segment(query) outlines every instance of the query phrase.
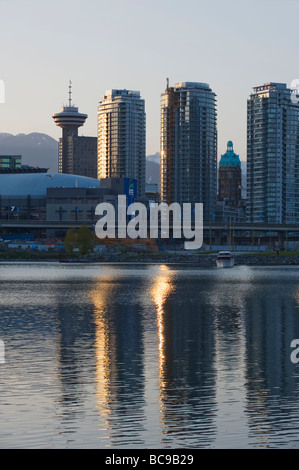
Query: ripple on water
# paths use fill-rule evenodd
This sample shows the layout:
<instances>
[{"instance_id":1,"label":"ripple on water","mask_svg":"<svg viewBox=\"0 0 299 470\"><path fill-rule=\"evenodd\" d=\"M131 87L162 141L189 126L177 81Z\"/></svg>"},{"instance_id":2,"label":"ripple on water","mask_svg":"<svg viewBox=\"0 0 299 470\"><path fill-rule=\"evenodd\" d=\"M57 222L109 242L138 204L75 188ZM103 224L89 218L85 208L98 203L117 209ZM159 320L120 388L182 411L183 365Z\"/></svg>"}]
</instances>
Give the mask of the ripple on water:
<instances>
[{"instance_id":1,"label":"ripple on water","mask_svg":"<svg viewBox=\"0 0 299 470\"><path fill-rule=\"evenodd\" d=\"M283 447L298 448L299 416L297 409L299 389L298 367L290 361L290 341L299 337L298 269L270 269L241 267L231 270L203 269L160 266L79 266L2 264L0 268L0 338L5 344L5 364L0 364L1 393L0 416L2 426L0 448L148 447L171 448L231 447Z\"/></svg>"}]
</instances>

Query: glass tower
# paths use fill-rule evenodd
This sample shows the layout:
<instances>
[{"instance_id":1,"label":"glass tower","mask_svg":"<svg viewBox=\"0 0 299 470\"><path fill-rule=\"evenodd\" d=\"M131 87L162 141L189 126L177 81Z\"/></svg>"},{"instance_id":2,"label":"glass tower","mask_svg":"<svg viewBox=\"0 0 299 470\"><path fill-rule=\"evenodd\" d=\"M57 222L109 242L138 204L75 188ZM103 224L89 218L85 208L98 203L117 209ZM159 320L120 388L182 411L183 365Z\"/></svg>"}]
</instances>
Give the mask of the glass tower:
<instances>
[{"instance_id":1,"label":"glass tower","mask_svg":"<svg viewBox=\"0 0 299 470\"><path fill-rule=\"evenodd\" d=\"M216 95L207 84L190 82L177 83L174 87L169 87L168 80L166 91L161 96L161 140L160 144L161 160L161 200L169 205L173 202L184 203L203 203L204 219L208 220L213 214L217 193L217 126Z\"/></svg>"},{"instance_id":2,"label":"glass tower","mask_svg":"<svg viewBox=\"0 0 299 470\"><path fill-rule=\"evenodd\" d=\"M127 90L117 90L113 89L106 92L99 104L98 109L98 178L116 178L125 177L137 179L137 191L139 199L145 197L145 175L146 153L146 122L145 105L144 100L140 98L140 92Z\"/></svg>"},{"instance_id":3,"label":"glass tower","mask_svg":"<svg viewBox=\"0 0 299 470\"><path fill-rule=\"evenodd\" d=\"M299 104L291 99L291 90L287 88L286 84L270 82L255 88L247 103L247 205L246 210L248 222L253 223L263 222L268 223L299 223Z\"/></svg>"}]
</instances>

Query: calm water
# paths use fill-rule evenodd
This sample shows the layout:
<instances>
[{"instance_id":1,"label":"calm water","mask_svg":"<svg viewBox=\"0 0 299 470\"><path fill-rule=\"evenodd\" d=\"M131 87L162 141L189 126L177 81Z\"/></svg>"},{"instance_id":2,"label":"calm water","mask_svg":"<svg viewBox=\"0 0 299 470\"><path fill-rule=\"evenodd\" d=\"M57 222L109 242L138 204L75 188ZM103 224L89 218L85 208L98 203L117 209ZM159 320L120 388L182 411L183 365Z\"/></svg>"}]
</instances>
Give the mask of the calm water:
<instances>
[{"instance_id":1,"label":"calm water","mask_svg":"<svg viewBox=\"0 0 299 470\"><path fill-rule=\"evenodd\" d=\"M294 267L280 268L258 268L240 267L224 270L157 265L145 266L22 264L0 264L0 339L5 343L5 363L0 365L0 448L187 448L276 447L299 448L299 364L292 364L290 342L299 336L299 269Z\"/></svg>"}]
</instances>

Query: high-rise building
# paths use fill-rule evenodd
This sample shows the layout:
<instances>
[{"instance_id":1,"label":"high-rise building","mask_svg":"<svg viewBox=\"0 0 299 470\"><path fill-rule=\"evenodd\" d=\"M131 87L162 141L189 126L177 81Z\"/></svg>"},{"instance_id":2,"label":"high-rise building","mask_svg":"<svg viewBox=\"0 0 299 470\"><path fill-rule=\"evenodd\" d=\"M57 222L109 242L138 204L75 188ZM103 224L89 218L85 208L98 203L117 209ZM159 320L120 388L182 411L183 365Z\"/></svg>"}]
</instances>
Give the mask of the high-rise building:
<instances>
[{"instance_id":1,"label":"high-rise building","mask_svg":"<svg viewBox=\"0 0 299 470\"><path fill-rule=\"evenodd\" d=\"M261 222L268 223L299 223L299 105L297 101L292 99L292 91L287 88L286 84L269 82L260 87L255 87L247 102L247 202L246 209L248 222L255 223Z\"/></svg>"},{"instance_id":2,"label":"high-rise building","mask_svg":"<svg viewBox=\"0 0 299 470\"><path fill-rule=\"evenodd\" d=\"M169 204L173 202L184 203L203 203L204 220L208 220L213 213L217 195L217 125L216 96L207 83L186 82L178 83L173 87L169 87L168 79L165 93L161 94L161 142L160 146L161 160L161 201Z\"/></svg>"},{"instance_id":3,"label":"high-rise building","mask_svg":"<svg viewBox=\"0 0 299 470\"><path fill-rule=\"evenodd\" d=\"M70 82L69 89L69 105L63 107L60 113L53 114L53 118L57 126L62 127L62 138L59 139L58 164L59 173L80 175L95 178L97 177L97 137L78 136L78 131L79 127L83 126L88 116L79 112L78 108L72 105L72 100L71 96L72 92Z\"/></svg>"},{"instance_id":4,"label":"high-rise building","mask_svg":"<svg viewBox=\"0 0 299 470\"><path fill-rule=\"evenodd\" d=\"M218 201L226 201L227 204L231 206L238 206L241 200L241 185L242 181L241 164L239 157L233 150L233 142L228 140L227 147L227 151L222 155L219 163L218 190Z\"/></svg>"},{"instance_id":5,"label":"high-rise building","mask_svg":"<svg viewBox=\"0 0 299 470\"><path fill-rule=\"evenodd\" d=\"M145 174L146 152L146 125L145 104L138 91L122 90L113 89L106 92L99 104L98 109L98 178L118 178L123 177L132 178L137 180L137 190L138 198L144 198L145 194Z\"/></svg>"}]
</instances>

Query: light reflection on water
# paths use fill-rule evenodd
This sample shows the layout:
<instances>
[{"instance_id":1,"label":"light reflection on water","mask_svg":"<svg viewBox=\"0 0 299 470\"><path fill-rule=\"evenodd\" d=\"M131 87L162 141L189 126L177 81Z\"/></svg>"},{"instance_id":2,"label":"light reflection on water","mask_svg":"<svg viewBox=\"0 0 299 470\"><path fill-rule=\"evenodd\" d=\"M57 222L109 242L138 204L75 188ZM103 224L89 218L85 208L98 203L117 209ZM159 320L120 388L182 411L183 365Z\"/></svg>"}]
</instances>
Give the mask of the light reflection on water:
<instances>
[{"instance_id":1,"label":"light reflection on water","mask_svg":"<svg viewBox=\"0 0 299 470\"><path fill-rule=\"evenodd\" d=\"M230 270L204 269L193 267L154 265L148 266L24 264L0 264L0 338L5 344L5 364L0 364L1 393L0 416L1 424L0 447L45 447L60 448L99 447L130 448L273 447L298 447L299 415L297 404L299 396L299 366L290 361L292 339L299 338L299 268L268 268L236 267Z\"/></svg>"}]
</instances>

